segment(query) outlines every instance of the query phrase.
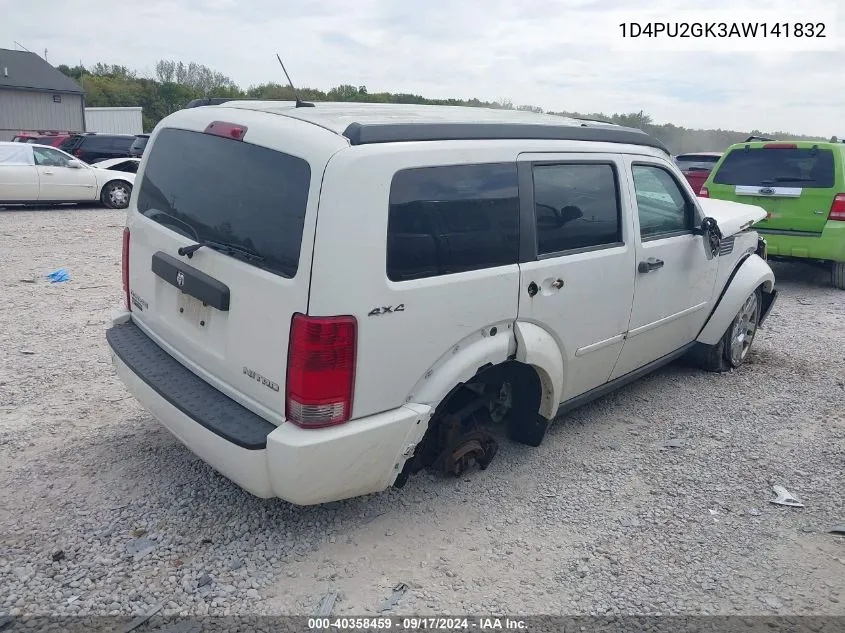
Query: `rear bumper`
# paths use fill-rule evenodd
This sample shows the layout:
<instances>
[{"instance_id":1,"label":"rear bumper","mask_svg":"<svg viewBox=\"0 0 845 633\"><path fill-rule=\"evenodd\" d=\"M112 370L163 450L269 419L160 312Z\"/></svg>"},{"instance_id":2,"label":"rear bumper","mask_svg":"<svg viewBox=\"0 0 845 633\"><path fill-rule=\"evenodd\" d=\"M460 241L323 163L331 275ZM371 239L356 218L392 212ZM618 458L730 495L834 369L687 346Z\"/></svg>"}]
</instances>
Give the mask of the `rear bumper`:
<instances>
[{"instance_id":1,"label":"rear bumper","mask_svg":"<svg viewBox=\"0 0 845 633\"><path fill-rule=\"evenodd\" d=\"M810 259L841 262L845 262L845 222L837 221L828 221L822 233L815 235L809 236L772 232L757 228L758 233L765 239L768 245L768 256L773 257L786 257L798 259Z\"/></svg>"},{"instance_id":2,"label":"rear bumper","mask_svg":"<svg viewBox=\"0 0 845 633\"><path fill-rule=\"evenodd\" d=\"M191 372L163 350L124 315L106 332L117 374L140 403L190 450L219 472L247 491L261 498L278 497L298 505L318 504L380 491L392 485L411 452L424 433L432 412L429 406L412 404L326 429L303 430L288 422L275 426L223 394Z\"/></svg>"}]
</instances>

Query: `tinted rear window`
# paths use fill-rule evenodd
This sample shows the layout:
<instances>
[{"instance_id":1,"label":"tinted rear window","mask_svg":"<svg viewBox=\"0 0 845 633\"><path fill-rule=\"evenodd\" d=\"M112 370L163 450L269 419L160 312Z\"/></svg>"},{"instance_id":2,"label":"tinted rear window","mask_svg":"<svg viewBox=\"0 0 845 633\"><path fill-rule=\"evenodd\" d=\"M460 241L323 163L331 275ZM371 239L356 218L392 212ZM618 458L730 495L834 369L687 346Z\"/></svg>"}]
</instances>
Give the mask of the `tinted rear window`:
<instances>
[{"instance_id":1,"label":"tinted rear window","mask_svg":"<svg viewBox=\"0 0 845 633\"><path fill-rule=\"evenodd\" d=\"M139 150L143 149L147 143L147 137L138 137L134 139L131 145L131 149Z\"/></svg>"},{"instance_id":2,"label":"tinted rear window","mask_svg":"<svg viewBox=\"0 0 845 633\"><path fill-rule=\"evenodd\" d=\"M409 169L398 172L392 180L388 221L387 270L388 278L396 282L513 264L517 263L519 240L519 203L516 164L501 164L460 165Z\"/></svg>"},{"instance_id":3,"label":"tinted rear window","mask_svg":"<svg viewBox=\"0 0 845 633\"><path fill-rule=\"evenodd\" d=\"M835 173L833 152L829 149L742 148L733 150L729 153L713 178L714 184L756 186L774 186L816 188L832 188L835 182Z\"/></svg>"},{"instance_id":4,"label":"tinted rear window","mask_svg":"<svg viewBox=\"0 0 845 633\"><path fill-rule=\"evenodd\" d=\"M252 251L264 257L264 261L252 263L286 277L293 277L297 272L311 173L306 160L259 146L202 133L175 129L163 129L150 147L148 161L138 193L138 210L146 216L192 239L222 242Z\"/></svg>"},{"instance_id":5,"label":"tinted rear window","mask_svg":"<svg viewBox=\"0 0 845 633\"><path fill-rule=\"evenodd\" d=\"M71 149L74 149L80 145L82 141L83 137L81 136L71 136L63 141L59 146L60 149L67 151Z\"/></svg>"},{"instance_id":6,"label":"tinted rear window","mask_svg":"<svg viewBox=\"0 0 845 633\"><path fill-rule=\"evenodd\" d=\"M688 155L683 155L676 157L676 164L683 170L711 170L715 164L719 160L719 156L696 155L692 154Z\"/></svg>"},{"instance_id":7,"label":"tinted rear window","mask_svg":"<svg viewBox=\"0 0 845 633\"><path fill-rule=\"evenodd\" d=\"M612 164L563 164L538 166L533 169L535 213L538 253L544 255L572 250L613 245L622 242L621 227L621 211L616 174Z\"/></svg>"}]
</instances>

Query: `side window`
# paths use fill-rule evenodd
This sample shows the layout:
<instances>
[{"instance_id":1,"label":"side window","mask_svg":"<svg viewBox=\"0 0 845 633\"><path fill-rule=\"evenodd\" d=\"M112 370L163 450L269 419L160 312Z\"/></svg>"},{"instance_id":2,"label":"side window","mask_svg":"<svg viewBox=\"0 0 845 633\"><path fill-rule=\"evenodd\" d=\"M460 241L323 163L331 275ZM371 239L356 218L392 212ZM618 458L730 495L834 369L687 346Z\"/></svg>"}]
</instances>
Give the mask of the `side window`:
<instances>
[{"instance_id":1,"label":"side window","mask_svg":"<svg viewBox=\"0 0 845 633\"><path fill-rule=\"evenodd\" d=\"M404 281L513 264L518 260L519 234L519 205L516 163L460 165L406 169L396 173L391 184L388 221L387 250L387 277L393 281Z\"/></svg>"},{"instance_id":2,"label":"side window","mask_svg":"<svg viewBox=\"0 0 845 633\"><path fill-rule=\"evenodd\" d=\"M41 166L66 167L68 163L68 159L66 155L58 151L42 147L34 147L33 152L36 165Z\"/></svg>"},{"instance_id":3,"label":"side window","mask_svg":"<svg viewBox=\"0 0 845 633\"><path fill-rule=\"evenodd\" d=\"M577 249L606 246L622 242L619 198L616 173L611 164L560 164L556 165L538 165L533 168L535 214L538 254L544 255Z\"/></svg>"},{"instance_id":4,"label":"side window","mask_svg":"<svg viewBox=\"0 0 845 633\"><path fill-rule=\"evenodd\" d=\"M633 165L632 170L636 194L641 237L645 238L690 231L693 227L693 208L671 174L662 167L651 165Z\"/></svg>"}]
</instances>

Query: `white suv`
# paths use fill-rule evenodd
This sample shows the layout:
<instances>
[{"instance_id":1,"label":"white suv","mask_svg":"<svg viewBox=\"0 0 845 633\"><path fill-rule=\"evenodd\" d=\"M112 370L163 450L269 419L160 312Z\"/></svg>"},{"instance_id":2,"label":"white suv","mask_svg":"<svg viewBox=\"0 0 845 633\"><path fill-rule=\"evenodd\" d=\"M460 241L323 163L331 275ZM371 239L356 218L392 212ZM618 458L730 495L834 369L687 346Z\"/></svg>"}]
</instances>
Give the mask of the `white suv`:
<instances>
[{"instance_id":1,"label":"white suv","mask_svg":"<svg viewBox=\"0 0 845 633\"><path fill-rule=\"evenodd\" d=\"M250 493L306 505L342 499L403 485L410 474L428 466L459 474L474 462L484 469L496 452L497 424L514 440L537 446L554 417L686 354L711 371L739 367L775 298L774 275L765 260L765 244L749 227L766 213L754 206L697 198L661 144L638 130L529 113L450 107L318 103L312 108L285 102L238 102L184 109L164 119L151 135L128 211L122 258L126 306L106 334L118 373L137 399L192 451Z\"/></svg>"}]
</instances>

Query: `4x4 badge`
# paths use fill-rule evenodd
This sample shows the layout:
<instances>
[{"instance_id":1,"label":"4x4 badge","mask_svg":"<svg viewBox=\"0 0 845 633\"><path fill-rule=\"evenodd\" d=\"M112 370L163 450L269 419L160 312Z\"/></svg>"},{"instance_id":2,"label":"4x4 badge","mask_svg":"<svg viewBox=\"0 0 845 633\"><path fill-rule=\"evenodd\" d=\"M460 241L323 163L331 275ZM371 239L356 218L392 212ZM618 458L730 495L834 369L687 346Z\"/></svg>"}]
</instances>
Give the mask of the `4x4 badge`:
<instances>
[{"instance_id":1,"label":"4x4 badge","mask_svg":"<svg viewBox=\"0 0 845 633\"><path fill-rule=\"evenodd\" d=\"M181 287L184 285L185 277L183 272L182 271L178 271L176 277L176 282L179 287Z\"/></svg>"},{"instance_id":2,"label":"4x4 badge","mask_svg":"<svg viewBox=\"0 0 845 633\"><path fill-rule=\"evenodd\" d=\"M400 304L395 307L391 306L373 308L368 314L368 316L374 316L386 314L396 312L400 312L405 310L404 304Z\"/></svg>"}]
</instances>

